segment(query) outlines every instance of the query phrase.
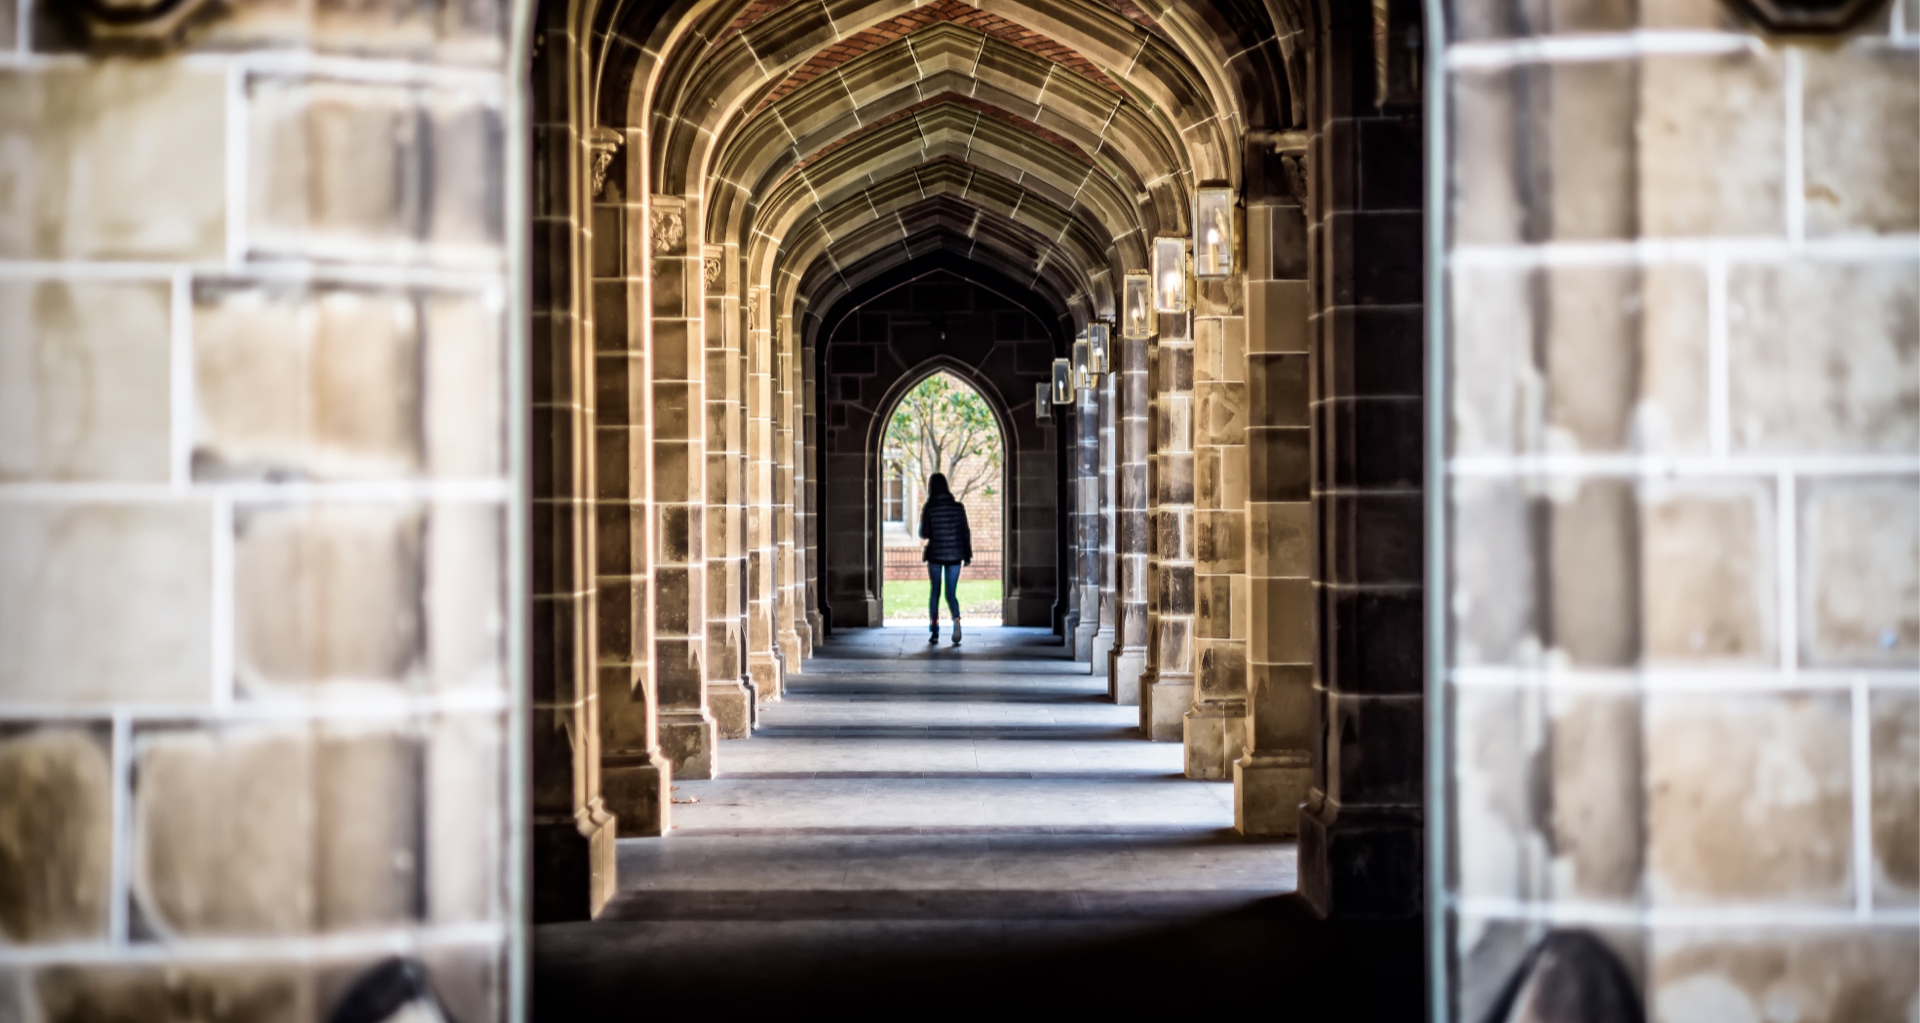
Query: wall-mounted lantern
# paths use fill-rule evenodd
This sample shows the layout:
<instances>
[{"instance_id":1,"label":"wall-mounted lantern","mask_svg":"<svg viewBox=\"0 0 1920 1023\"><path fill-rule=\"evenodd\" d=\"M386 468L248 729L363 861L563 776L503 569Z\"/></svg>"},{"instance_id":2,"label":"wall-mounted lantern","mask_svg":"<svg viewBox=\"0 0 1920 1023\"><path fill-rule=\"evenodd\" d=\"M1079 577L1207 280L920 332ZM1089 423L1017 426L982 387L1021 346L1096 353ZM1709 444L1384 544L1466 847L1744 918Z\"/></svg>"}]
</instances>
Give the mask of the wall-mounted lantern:
<instances>
[{"instance_id":1,"label":"wall-mounted lantern","mask_svg":"<svg viewBox=\"0 0 1920 1023\"><path fill-rule=\"evenodd\" d=\"M1035 399L1036 409L1036 421L1051 421L1051 385L1047 383L1035 383L1036 395Z\"/></svg>"},{"instance_id":2,"label":"wall-mounted lantern","mask_svg":"<svg viewBox=\"0 0 1920 1023\"><path fill-rule=\"evenodd\" d=\"M1230 188L1209 187L1195 190L1193 201L1193 230L1194 276L1203 279L1222 279L1230 276L1237 270L1235 255L1238 249L1234 195Z\"/></svg>"},{"instance_id":3,"label":"wall-mounted lantern","mask_svg":"<svg viewBox=\"0 0 1920 1023\"><path fill-rule=\"evenodd\" d=\"M1075 341L1072 347L1072 362L1074 373L1074 381L1076 389L1091 389L1093 384L1089 341L1083 338Z\"/></svg>"},{"instance_id":4,"label":"wall-mounted lantern","mask_svg":"<svg viewBox=\"0 0 1920 1023\"><path fill-rule=\"evenodd\" d=\"M1054 405L1072 404L1075 396L1075 383L1072 365L1068 359L1058 358L1052 361L1052 385L1051 398Z\"/></svg>"},{"instance_id":5,"label":"wall-mounted lantern","mask_svg":"<svg viewBox=\"0 0 1920 1023\"><path fill-rule=\"evenodd\" d=\"M1110 328L1106 322L1094 322L1089 324L1087 331L1089 350L1089 368L1095 374L1103 374L1111 371L1112 366L1110 346Z\"/></svg>"},{"instance_id":6,"label":"wall-mounted lantern","mask_svg":"<svg viewBox=\"0 0 1920 1023\"><path fill-rule=\"evenodd\" d=\"M1125 274L1123 280L1123 312L1122 325L1123 337L1131 339L1147 339L1153 337L1157 326L1152 307L1152 279L1149 273L1141 271L1133 271Z\"/></svg>"},{"instance_id":7,"label":"wall-mounted lantern","mask_svg":"<svg viewBox=\"0 0 1920 1023\"><path fill-rule=\"evenodd\" d=\"M1178 313L1186 311L1186 286L1185 239L1178 237L1161 237L1155 239L1153 266L1154 308L1160 313Z\"/></svg>"}]
</instances>

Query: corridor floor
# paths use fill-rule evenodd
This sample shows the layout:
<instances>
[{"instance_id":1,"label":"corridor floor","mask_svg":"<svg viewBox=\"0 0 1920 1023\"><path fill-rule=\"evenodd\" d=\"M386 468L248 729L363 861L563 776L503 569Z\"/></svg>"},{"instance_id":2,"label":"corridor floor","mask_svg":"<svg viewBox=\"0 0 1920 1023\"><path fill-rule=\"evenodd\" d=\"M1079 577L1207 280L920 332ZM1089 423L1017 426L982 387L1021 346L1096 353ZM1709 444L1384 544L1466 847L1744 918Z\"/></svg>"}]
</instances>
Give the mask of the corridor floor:
<instances>
[{"instance_id":1,"label":"corridor floor","mask_svg":"<svg viewBox=\"0 0 1920 1023\"><path fill-rule=\"evenodd\" d=\"M1242 840L1232 830L1232 785L1183 779L1180 745L1139 740L1136 709L1107 702L1104 679L1090 676L1044 629L969 628L963 647L928 646L923 627L840 631L792 678L786 698L764 708L753 738L722 744L720 779L676 782L671 836L620 842L620 895L594 923L541 926L535 936L535 1002L538 1019L621 1018L642 1007L825 1003L846 1011L885 1014L889 998L910 997L924 1010L1045 1001L1050 992L1081 1008L1107 997L1136 1006L1157 992L1133 986L1127 972L1258 967L1296 938L1275 932L1305 918L1284 896L1296 883L1293 844Z\"/></svg>"}]
</instances>

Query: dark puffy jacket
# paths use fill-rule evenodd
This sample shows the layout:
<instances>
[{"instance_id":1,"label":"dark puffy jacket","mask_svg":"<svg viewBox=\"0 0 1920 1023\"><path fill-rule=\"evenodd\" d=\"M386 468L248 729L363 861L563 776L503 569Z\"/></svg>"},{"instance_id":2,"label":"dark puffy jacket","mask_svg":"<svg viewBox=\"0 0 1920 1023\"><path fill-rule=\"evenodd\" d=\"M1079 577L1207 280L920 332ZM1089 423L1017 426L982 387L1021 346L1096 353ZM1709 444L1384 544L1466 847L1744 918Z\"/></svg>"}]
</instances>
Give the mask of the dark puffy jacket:
<instances>
[{"instance_id":1,"label":"dark puffy jacket","mask_svg":"<svg viewBox=\"0 0 1920 1023\"><path fill-rule=\"evenodd\" d=\"M929 499L923 507L920 523L920 537L928 541L923 554L923 561L935 563L959 563L973 559L970 531L964 506L949 495L940 495Z\"/></svg>"}]
</instances>

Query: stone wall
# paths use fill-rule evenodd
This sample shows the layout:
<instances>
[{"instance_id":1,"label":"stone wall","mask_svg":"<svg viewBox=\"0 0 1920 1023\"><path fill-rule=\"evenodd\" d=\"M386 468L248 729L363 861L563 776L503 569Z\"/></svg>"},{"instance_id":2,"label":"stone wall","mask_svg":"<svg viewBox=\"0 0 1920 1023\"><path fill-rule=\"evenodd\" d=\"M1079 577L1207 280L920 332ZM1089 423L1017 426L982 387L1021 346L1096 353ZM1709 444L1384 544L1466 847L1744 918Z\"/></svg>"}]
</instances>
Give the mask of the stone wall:
<instances>
[{"instance_id":1,"label":"stone wall","mask_svg":"<svg viewBox=\"0 0 1920 1023\"><path fill-rule=\"evenodd\" d=\"M1550 927L1596 932L1642 988L1650 1019L1896 1019L1920 1006L1920 693L1920 170L1920 20L1912 3L1879 7L1859 32L1836 40L1771 39L1719 4L1507 6L1458 1L1448 50L1448 173L1447 486L1448 912L1458 1018L1480 1019L1531 941Z\"/></svg>"},{"instance_id":2,"label":"stone wall","mask_svg":"<svg viewBox=\"0 0 1920 1023\"><path fill-rule=\"evenodd\" d=\"M512 102L506 11L491 5L451 5L425 13L249 6L184 39L159 23L86 24L77 5L7 3L0 14L0 362L0 1018L176 1020L209 1005L235 1019L316 1019L371 965L401 949L420 961L459 1019L499 1019L507 1002L505 951L519 911L508 865L514 801L510 635L517 634L519 522L506 408L526 400L508 354L519 297L509 273L505 120Z\"/></svg>"}]
</instances>

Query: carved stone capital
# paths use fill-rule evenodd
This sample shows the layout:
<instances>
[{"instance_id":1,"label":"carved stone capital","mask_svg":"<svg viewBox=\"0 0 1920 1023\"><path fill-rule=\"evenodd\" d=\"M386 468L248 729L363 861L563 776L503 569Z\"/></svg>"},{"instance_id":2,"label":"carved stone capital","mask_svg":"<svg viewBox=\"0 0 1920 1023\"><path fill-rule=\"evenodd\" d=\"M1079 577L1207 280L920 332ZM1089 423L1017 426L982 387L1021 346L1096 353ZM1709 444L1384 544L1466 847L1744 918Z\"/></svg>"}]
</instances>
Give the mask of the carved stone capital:
<instances>
[{"instance_id":1,"label":"carved stone capital","mask_svg":"<svg viewBox=\"0 0 1920 1023\"><path fill-rule=\"evenodd\" d=\"M591 154L591 193L595 198L602 194L610 166L624 139L620 132L605 127L594 127L590 132L587 141Z\"/></svg>"}]
</instances>

